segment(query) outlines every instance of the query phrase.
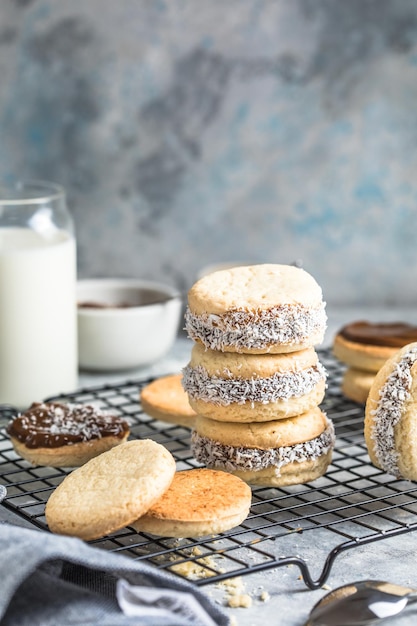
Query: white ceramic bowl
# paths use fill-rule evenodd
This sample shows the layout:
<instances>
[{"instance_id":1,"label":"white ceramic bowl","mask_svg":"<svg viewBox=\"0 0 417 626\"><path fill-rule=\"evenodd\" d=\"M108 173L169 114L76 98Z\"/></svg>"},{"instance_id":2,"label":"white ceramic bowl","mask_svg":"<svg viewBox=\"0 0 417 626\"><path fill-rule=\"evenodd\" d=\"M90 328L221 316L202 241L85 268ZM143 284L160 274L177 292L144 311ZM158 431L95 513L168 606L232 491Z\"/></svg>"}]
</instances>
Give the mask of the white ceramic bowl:
<instances>
[{"instance_id":1,"label":"white ceramic bowl","mask_svg":"<svg viewBox=\"0 0 417 626\"><path fill-rule=\"evenodd\" d=\"M131 279L91 279L78 281L77 288L78 316L78 347L80 368L99 371L114 371L134 368L155 362L167 353L175 340L178 331L182 308L181 296L176 288L167 285L150 281Z\"/></svg>"}]
</instances>

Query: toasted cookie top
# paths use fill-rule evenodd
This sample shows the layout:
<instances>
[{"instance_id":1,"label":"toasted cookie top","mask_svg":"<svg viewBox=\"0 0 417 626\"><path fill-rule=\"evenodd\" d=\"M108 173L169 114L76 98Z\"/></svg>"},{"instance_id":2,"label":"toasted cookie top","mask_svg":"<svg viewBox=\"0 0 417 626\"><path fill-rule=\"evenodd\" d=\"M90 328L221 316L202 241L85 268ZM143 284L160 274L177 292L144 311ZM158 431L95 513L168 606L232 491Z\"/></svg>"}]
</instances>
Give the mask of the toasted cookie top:
<instances>
[{"instance_id":1,"label":"toasted cookie top","mask_svg":"<svg viewBox=\"0 0 417 626\"><path fill-rule=\"evenodd\" d=\"M206 521L234 515L244 508L249 509L251 502L251 490L245 482L235 476L220 471L208 469L194 469L177 472L169 488L153 506L147 511L146 515L156 518L183 521Z\"/></svg>"}]
</instances>

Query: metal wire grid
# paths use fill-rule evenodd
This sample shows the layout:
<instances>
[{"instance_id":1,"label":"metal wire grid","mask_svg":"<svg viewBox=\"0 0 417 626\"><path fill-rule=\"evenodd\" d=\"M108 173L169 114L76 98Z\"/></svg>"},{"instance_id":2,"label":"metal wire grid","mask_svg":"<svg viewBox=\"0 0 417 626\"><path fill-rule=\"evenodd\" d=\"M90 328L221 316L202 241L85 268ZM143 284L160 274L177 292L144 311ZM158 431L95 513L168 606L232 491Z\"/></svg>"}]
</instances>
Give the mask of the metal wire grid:
<instances>
[{"instance_id":1,"label":"metal wire grid","mask_svg":"<svg viewBox=\"0 0 417 626\"><path fill-rule=\"evenodd\" d=\"M335 423L337 438L332 464L324 476L310 484L279 488L254 488L251 513L242 525L228 532L197 540L160 538L145 533L139 534L128 528L91 543L101 548L128 555L138 560L147 560L162 569L167 569L200 585L292 564L297 566L306 585L311 589L321 587L329 576L335 559L342 552L356 547L417 529L417 484L395 479L370 464L363 436L363 407L344 398L339 391L344 367L334 359L329 351L320 351L320 358L328 372L328 388L322 408ZM182 470L199 466L190 454L190 431L185 428L156 421L143 413L139 403L139 393L147 381L127 381L118 385L106 385L59 396L62 401L91 403L125 416L131 424L132 437L153 439L167 447L177 460L177 469ZM43 509L50 494L68 472L62 469L31 466L15 454L3 427L11 416L3 412L0 434L0 482L7 487L8 495L2 504L39 528L47 530ZM322 563L317 563L317 547L312 558L312 546L323 546Z\"/></svg>"}]
</instances>

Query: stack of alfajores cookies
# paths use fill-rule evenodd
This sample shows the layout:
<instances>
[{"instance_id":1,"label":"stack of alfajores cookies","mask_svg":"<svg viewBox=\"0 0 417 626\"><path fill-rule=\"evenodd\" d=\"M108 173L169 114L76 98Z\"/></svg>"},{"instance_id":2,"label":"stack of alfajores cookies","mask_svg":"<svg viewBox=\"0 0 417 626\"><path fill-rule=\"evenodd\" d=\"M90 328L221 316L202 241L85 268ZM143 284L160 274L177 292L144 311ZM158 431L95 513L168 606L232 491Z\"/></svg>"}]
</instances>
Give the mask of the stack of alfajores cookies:
<instances>
[{"instance_id":1,"label":"stack of alfajores cookies","mask_svg":"<svg viewBox=\"0 0 417 626\"><path fill-rule=\"evenodd\" d=\"M189 291L186 318L186 332L195 342L189 363L183 372L183 386L197 415L192 436L193 457L205 466L233 473L252 485L279 486L308 482L324 474L330 462L334 443L334 430L331 422L319 407L325 392L326 374L313 347L322 342L327 320L321 289L311 275L299 268L286 265L263 264L238 267L213 273L198 280Z\"/></svg>"}]
</instances>

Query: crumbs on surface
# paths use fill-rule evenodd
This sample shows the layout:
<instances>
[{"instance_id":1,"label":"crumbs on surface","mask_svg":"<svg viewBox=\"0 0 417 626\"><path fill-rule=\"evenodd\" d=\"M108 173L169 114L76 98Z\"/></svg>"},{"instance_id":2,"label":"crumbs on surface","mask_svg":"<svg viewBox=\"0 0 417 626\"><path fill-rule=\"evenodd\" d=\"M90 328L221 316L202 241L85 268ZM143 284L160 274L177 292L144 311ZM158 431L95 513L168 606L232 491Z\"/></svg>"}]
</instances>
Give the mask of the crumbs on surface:
<instances>
[{"instance_id":1,"label":"crumbs on surface","mask_svg":"<svg viewBox=\"0 0 417 626\"><path fill-rule=\"evenodd\" d=\"M224 588L226 592L226 605L231 608L250 608L253 602L251 596L247 593L245 593L244 585L241 577L234 577L236 578L227 579L217 584L218 588Z\"/></svg>"}]
</instances>

